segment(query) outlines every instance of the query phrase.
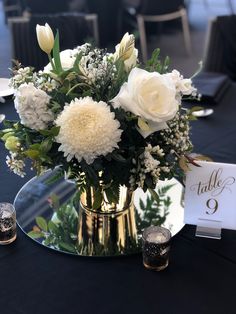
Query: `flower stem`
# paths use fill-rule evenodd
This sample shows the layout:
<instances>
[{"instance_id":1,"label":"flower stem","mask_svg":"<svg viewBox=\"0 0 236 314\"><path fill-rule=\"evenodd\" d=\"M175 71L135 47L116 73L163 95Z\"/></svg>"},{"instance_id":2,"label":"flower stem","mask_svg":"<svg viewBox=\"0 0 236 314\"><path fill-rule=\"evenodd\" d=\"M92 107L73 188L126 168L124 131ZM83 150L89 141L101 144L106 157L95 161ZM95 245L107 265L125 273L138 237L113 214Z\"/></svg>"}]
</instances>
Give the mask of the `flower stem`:
<instances>
[{"instance_id":1,"label":"flower stem","mask_svg":"<svg viewBox=\"0 0 236 314\"><path fill-rule=\"evenodd\" d=\"M48 54L48 57L52 67L53 71L53 72L57 72L56 71L55 65L50 54Z\"/></svg>"}]
</instances>

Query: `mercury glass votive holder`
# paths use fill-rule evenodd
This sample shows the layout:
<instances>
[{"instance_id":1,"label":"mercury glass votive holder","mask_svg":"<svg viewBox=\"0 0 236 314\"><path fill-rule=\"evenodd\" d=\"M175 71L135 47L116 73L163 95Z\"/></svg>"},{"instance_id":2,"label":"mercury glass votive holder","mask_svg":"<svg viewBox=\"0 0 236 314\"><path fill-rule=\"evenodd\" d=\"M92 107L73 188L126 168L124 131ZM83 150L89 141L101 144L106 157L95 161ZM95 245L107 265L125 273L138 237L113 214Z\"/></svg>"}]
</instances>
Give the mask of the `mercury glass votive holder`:
<instances>
[{"instance_id":1,"label":"mercury glass votive holder","mask_svg":"<svg viewBox=\"0 0 236 314\"><path fill-rule=\"evenodd\" d=\"M9 203L0 203L0 245L4 245L9 244L15 240L16 238L16 214L15 209L13 205Z\"/></svg>"},{"instance_id":2,"label":"mercury glass votive holder","mask_svg":"<svg viewBox=\"0 0 236 314\"><path fill-rule=\"evenodd\" d=\"M171 232L167 229L163 227L157 226L151 226L143 230L142 240L143 250L143 263L146 268L151 270L158 271L165 269L169 263L169 256L171 237Z\"/></svg>"}]
</instances>

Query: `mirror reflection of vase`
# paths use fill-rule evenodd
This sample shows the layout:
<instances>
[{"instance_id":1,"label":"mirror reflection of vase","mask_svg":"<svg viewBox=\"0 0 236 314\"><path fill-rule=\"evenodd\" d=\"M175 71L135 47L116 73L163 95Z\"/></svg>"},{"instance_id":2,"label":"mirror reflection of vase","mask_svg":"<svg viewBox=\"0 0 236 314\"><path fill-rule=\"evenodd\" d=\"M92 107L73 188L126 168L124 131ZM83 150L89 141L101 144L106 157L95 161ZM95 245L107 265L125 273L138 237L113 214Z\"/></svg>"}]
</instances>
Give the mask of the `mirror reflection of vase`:
<instances>
[{"instance_id":1,"label":"mirror reflection of vase","mask_svg":"<svg viewBox=\"0 0 236 314\"><path fill-rule=\"evenodd\" d=\"M119 198L117 203L109 203L104 191L104 200L101 205L97 210L93 210L91 205L94 201L93 189L91 188L89 192L85 192L81 194L80 203L78 210L79 215L78 226L78 250L82 255L95 256L105 256L124 255L140 251L138 240L134 206L133 199L133 192L128 189L124 186L120 186L119 191Z\"/></svg>"}]
</instances>

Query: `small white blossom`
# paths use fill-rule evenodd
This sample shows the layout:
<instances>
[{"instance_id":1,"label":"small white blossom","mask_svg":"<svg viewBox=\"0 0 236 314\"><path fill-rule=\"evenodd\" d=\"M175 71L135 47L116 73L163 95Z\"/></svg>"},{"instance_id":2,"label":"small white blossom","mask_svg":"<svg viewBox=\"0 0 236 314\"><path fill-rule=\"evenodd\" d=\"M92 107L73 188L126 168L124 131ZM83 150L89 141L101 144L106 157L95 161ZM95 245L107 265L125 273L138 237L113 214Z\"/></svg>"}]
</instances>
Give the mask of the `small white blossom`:
<instances>
[{"instance_id":1,"label":"small white blossom","mask_svg":"<svg viewBox=\"0 0 236 314\"><path fill-rule=\"evenodd\" d=\"M173 70L171 73L167 73L166 76L170 77L173 81L176 87L177 92L181 93L183 95L191 95L195 94L197 90L196 89L192 84L192 80L183 78L183 76L177 70Z\"/></svg>"},{"instance_id":2,"label":"small white blossom","mask_svg":"<svg viewBox=\"0 0 236 314\"><path fill-rule=\"evenodd\" d=\"M47 92L51 92L57 88L58 88L59 84L58 82L49 76L44 74L42 71L39 71L39 75L36 82L36 87L43 90L43 91Z\"/></svg>"},{"instance_id":3,"label":"small white blossom","mask_svg":"<svg viewBox=\"0 0 236 314\"><path fill-rule=\"evenodd\" d=\"M23 160L16 158L19 156L15 153L10 153L10 156L7 155L6 158L6 163L7 165L10 169L12 171L16 174L20 176L20 177L24 177L26 175L24 171L25 164Z\"/></svg>"},{"instance_id":4,"label":"small white blossom","mask_svg":"<svg viewBox=\"0 0 236 314\"><path fill-rule=\"evenodd\" d=\"M165 141L168 146L169 144L172 148L170 151L171 154L175 153L178 155L182 155L186 153L191 147L192 145L190 140L189 133L190 129L188 121L188 117L185 113L181 115L178 111L174 119L169 122L169 128L166 129L161 132L161 135Z\"/></svg>"},{"instance_id":5,"label":"small white blossom","mask_svg":"<svg viewBox=\"0 0 236 314\"><path fill-rule=\"evenodd\" d=\"M16 71L14 76L10 79L10 83L9 85L14 88L18 88L21 85L28 82L32 81L33 77L32 69L29 67L23 67L25 68L21 68Z\"/></svg>"},{"instance_id":6,"label":"small white blossom","mask_svg":"<svg viewBox=\"0 0 236 314\"><path fill-rule=\"evenodd\" d=\"M80 70L86 79L88 84L96 84L97 88L100 88L104 81L105 83L107 79L108 76L109 78L108 72L111 71L112 66L107 60L101 53L98 49L96 51L92 52L91 51L89 55L84 56L81 58L79 66Z\"/></svg>"},{"instance_id":7,"label":"small white blossom","mask_svg":"<svg viewBox=\"0 0 236 314\"><path fill-rule=\"evenodd\" d=\"M155 146L153 146L149 143L145 148L144 153L139 156L139 160L137 169L133 168L130 172L131 174L129 182L132 188L135 189L137 186L143 188L145 180L147 175L151 176L154 183L157 183L161 175L161 174L166 173L165 174L170 172L170 169L166 163L164 158L165 154L163 150L159 145ZM138 163L136 162L137 163L131 162L136 165Z\"/></svg>"}]
</instances>

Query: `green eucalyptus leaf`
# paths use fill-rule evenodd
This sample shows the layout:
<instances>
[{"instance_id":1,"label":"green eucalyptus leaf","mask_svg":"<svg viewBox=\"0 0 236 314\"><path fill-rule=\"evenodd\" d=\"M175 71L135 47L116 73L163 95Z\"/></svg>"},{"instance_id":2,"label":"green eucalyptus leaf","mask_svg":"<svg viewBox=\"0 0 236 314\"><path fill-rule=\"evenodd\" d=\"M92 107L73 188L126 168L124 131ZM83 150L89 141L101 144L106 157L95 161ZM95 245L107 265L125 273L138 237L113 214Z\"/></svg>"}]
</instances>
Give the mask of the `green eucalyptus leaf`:
<instances>
[{"instance_id":1,"label":"green eucalyptus leaf","mask_svg":"<svg viewBox=\"0 0 236 314\"><path fill-rule=\"evenodd\" d=\"M7 137L14 136L14 132L10 132L4 133L5 132L0 132L0 137L4 142L9 138Z\"/></svg>"},{"instance_id":2,"label":"green eucalyptus leaf","mask_svg":"<svg viewBox=\"0 0 236 314\"><path fill-rule=\"evenodd\" d=\"M76 249L74 245L63 242L60 242L59 245L60 248L72 253L76 253Z\"/></svg>"},{"instance_id":3,"label":"green eucalyptus leaf","mask_svg":"<svg viewBox=\"0 0 236 314\"><path fill-rule=\"evenodd\" d=\"M28 157L32 159L38 159L40 155L40 152L37 150L31 149L29 149L25 151L24 154Z\"/></svg>"},{"instance_id":4,"label":"green eucalyptus leaf","mask_svg":"<svg viewBox=\"0 0 236 314\"><path fill-rule=\"evenodd\" d=\"M30 149L36 150L40 150L40 144L39 143L35 143L35 144L30 145Z\"/></svg>"},{"instance_id":5,"label":"green eucalyptus leaf","mask_svg":"<svg viewBox=\"0 0 236 314\"><path fill-rule=\"evenodd\" d=\"M57 113L61 111L62 105L56 101L52 101L51 110L55 113ZM56 128L55 126L54 128Z\"/></svg>"},{"instance_id":6,"label":"green eucalyptus leaf","mask_svg":"<svg viewBox=\"0 0 236 314\"><path fill-rule=\"evenodd\" d=\"M189 115L189 121L194 121L198 120L196 116L192 115Z\"/></svg>"},{"instance_id":7,"label":"green eucalyptus leaf","mask_svg":"<svg viewBox=\"0 0 236 314\"><path fill-rule=\"evenodd\" d=\"M81 58L82 58L83 54L81 51L78 55L77 53L76 59L74 63L73 70L76 72L80 72L79 66Z\"/></svg>"},{"instance_id":8,"label":"green eucalyptus leaf","mask_svg":"<svg viewBox=\"0 0 236 314\"><path fill-rule=\"evenodd\" d=\"M40 217L36 217L36 222L39 227L44 231L47 232L48 228L47 226L47 222L43 217L39 216Z\"/></svg>"},{"instance_id":9,"label":"green eucalyptus leaf","mask_svg":"<svg viewBox=\"0 0 236 314\"><path fill-rule=\"evenodd\" d=\"M86 164L86 169L87 175L91 182L94 182L92 183L96 186L97 185L99 185L99 178L97 174L93 168L94 167L87 166Z\"/></svg>"},{"instance_id":10,"label":"green eucalyptus leaf","mask_svg":"<svg viewBox=\"0 0 236 314\"><path fill-rule=\"evenodd\" d=\"M3 133L15 132L14 131L14 129L10 128L8 128L0 131Z\"/></svg>"},{"instance_id":11,"label":"green eucalyptus leaf","mask_svg":"<svg viewBox=\"0 0 236 314\"><path fill-rule=\"evenodd\" d=\"M94 201L92 206L93 210L97 210L101 205L103 200L103 197L101 189L97 189L95 192L94 197Z\"/></svg>"},{"instance_id":12,"label":"green eucalyptus leaf","mask_svg":"<svg viewBox=\"0 0 236 314\"><path fill-rule=\"evenodd\" d=\"M195 106L190 109L190 113L194 113L192 112L203 110L203 107L199 106Z\"/></svg>"},{"instance_id":13,"label":"green eucalyptus leaf","mask_svg":"<svg viewBox=\"0 0 236 314\"><path fill-rule=\"evenodd\" d=\"M4 119L6 120L3 121L3 125L7 128L13 128L15 123L19 122L17 121L13 121Z\"/></svg>"},{"instance_id":14,"label":"green eucalyptus leaf","mask_svg":"<svg viewBox=\"0 0 236 314\"><path fill-rule=\"evenodd\" d=\"M51 175L45 182L47 185L55 184L54 183L58 181L63 177L64 177L64 173L63 169L59 168L58 168L56 172Z\"/></svg>"},{"instance_id":15,"label":"green eucalyptus leaf","mask_svg":"<svg viewBox=\"0 0 236 314\"><path fill-rule=\"evenodd\" d=\"M52 237L47 237L43 242L43 243L45 246L49 246L50 245L54 242Z\"/></svg>"},{"instance_id":16,"label":"green eucalyptus leaf","mask_svg":"<svg viewBox=\"0 0 236 314\"><path fill-rule=\"evenodd\" d=\"M32 239L37 239L45 237L43 236L45 235L41 232L31 231L27 233L29 237L34 238Z\"/></svg>"},{"instance_id":17,"label":"green eucalyptus leaf","mask_svg":"<svg viewBox=\"0 0 236 314\"><path fill-rule=\"evenodd\" d=\"M50 134L50 130L40 130L39 133L45 136L49 136Z\"/></svg>"},{"instance_id":18,"label":"green eucalyptus leaf","mask_svg":"<svg viewBox=\"0 0 236 314\"><path fill-rule=\"evenodd\" d=\"M45 140L41 143L40 148L40 150L45 153L48 153L46 152L50 151L51 148L53 143L52 141L53 140L49 138Z\"/></svg>"},{"instance_id":19,"label":"green eucalyptus leaf","mask_svg":"<svg viewBox=\"0 0 236 314\"><path fill-rule=\"evenodd\" d=\"M106 195L109 202L110 203L117 203L119 199L119 185L118 188L114 190L114 186L113 188L109 188L105 190Z\"/></svg>"},{"instance_id":20,"label":"green eucalyptus leaf","mask_svg":"<svg viewBox=\"0 0 236 314\"><path fill-rule=\"evenodd\" d=\"M48 224L48 230L53 233L56 233L58 229L57 225L51 221L49 221Z\"/></svg>"},{"instance_id":21,"label":"green eucalyptus leaf","mask_svg":"<svg viewBox=\"0 0 236 314\"><path fill-rule=\"evenodd\" d=\"M49 130L42 130L38 131L41 132L39 133L45 136L57 136L59 132L60 128L61 127L54 126L56 127L53 127Z\"/></svg>"},{"instance_id":22,"label":"green eucalyptus leaf","mask_svg":"<svg viewBox=\"0 0 236 314\"><path fill-rule=\"evenodd\" d=\"M116 152L113 152L112 154L112 158L117 161L125 163L126 162L128 161L120 154Z\"/></svg>"},{"instance_id":23,"label":"green eucalyptus leaf","mask_svg":"<svg viewBox=\"0 0 236 314\"><path fill-rule=\"evenodd\" d=\"M58 208L56 212L57 214L58 219L59 219L62 223L65 217L64 216L64 206L62 206Z\"/></svg>"}]
</instances>

